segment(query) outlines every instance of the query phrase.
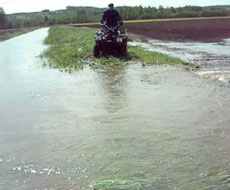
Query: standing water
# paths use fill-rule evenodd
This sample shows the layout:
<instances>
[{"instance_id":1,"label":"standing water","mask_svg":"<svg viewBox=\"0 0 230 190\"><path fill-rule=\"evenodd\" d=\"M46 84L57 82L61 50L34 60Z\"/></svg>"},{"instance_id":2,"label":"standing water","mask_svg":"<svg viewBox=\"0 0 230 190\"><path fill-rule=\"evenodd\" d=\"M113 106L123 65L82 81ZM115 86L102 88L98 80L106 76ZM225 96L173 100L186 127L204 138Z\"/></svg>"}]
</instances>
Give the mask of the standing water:
<instances>
[{"instance_id":1,"label":"standing water","mask_svg":"<svg viewBox=\"0 0 230 190\"><path fill-rule=\"evenodd\" d=\"M163 53L172 56L177 57L187 62L193 63L201 68L197 73L202 76L206 78L217 80L228 83L230 83L230 39L225 39L217 43L185 42L179 42L161 41L153 40L148 43L136 42L130 42L130 45L136 46L140 46L151 51Z\"/></svg>"},{"instance_id":2,"label":"standing water","mask_svg":"<svg viewBox=\"0 0 230 190\"><path fill-rule=\"evenodd\" d=\"M0 189L15 190L75 190L89 189L91 185L95 189L130 189L195 190L212 189L225 190L230 188L230 120L229 116L230 106L230 90L226 85L203 79L181 67L163 66L155 66L143 67L139 65L132 65L121 68L112 68L104 70L93 70L86 68L73 74L62 73L57 70L42 67L42 63L37 56L46 48L42 43L47 33L47 29L41 29L25 35L0 43L0 156Z\"/></svg>"}]
</instances>

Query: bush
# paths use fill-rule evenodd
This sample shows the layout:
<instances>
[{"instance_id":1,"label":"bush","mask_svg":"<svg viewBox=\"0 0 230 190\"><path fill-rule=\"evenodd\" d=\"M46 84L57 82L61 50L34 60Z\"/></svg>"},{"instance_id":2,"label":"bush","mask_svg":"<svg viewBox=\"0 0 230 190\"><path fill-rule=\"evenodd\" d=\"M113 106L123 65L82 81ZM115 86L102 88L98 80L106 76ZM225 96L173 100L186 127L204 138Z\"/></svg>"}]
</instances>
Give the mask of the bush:
<instances>
[{"instance_id":1,"label":"bush","mask_svg":"<svg viewBox=\"0 0 230 190\"><path fill-rule=\"evenodd\" d=\"M212 11L214 10L205 10L201 12L201 16L204 17L208 17L223 16L228 16L228 13L226 11L216 10Z\"/></svg>"},{"instance_id":2,"label":"bush","mask_svg":"<svg viewBox=\"0 0 230 190\"><path fill-rule=\"evenodd\" d=\"M178 13L174 16L176 17L183 18L196 17L200 17L200 13L198 12L191 11L187 12L184 12Z\"/></svg>"}]
</instances>

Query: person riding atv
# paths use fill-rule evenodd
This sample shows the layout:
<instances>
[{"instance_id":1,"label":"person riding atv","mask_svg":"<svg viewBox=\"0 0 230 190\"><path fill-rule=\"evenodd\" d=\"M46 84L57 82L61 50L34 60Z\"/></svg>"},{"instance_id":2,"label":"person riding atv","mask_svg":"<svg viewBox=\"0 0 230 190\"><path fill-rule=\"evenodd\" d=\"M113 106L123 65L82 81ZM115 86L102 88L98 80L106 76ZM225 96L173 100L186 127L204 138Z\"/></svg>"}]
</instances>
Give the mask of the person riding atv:
<instances>
[{"instance_id":1,"label":"person riding atv","mask_svg":"<svg viewBox=\"0 0 230 190\"><path fill-rule=\"evenodd\" d=\"M114 27L118 25L123 25L123 23L120 16L118 11L114 9L114 5L115 4L111 3L108 5L109 7L110 8L105 11L104 12L102 16L101 23L101 24L105 24L109 27Z\"/></svg>"},{"instance_id":2,"label":"person riding atv","mask_svg":"<svg viewBox=\"0 0 230 190\"><path fill-rule=\"evenodd\" d=\"M127 53L127 34L126 30L124 31L119 30L119 27L124 24L123 23L119 14L118 11L114 10L114 6L111 2L111 4L109 4L109 9L107 10L103 13L101 21L102 27L101 31L97 32L95 36L94 55L94 57L99 58L102 56L106 57L110 55L121 57L126 57Z\"/></svg>"}]
</instances>

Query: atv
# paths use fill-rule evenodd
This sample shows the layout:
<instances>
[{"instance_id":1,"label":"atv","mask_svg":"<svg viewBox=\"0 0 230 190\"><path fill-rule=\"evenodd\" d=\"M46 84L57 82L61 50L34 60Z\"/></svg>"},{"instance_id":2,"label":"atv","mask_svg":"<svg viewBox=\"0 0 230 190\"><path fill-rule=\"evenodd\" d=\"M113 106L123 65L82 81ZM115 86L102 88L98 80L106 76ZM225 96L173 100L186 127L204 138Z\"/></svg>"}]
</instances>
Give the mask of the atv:
<instances>
[{"instance_id":1,"label":"atv","mask_svg":"<svg viewBox=\"0 0 230 190\"><path fill-rule=\"evenodd\" d=\"M118 25L114 27L109 27L106 25L101 25L103 26L101 31L96 33L95 38L94 53L94 57L100 58L102 56L106 57L106 56L110 55L114 56L123 57L127 56L127 30L126 30L122 32L119 30L117 29L121 26L119 25Z\"/></svg>"}]
</instances>

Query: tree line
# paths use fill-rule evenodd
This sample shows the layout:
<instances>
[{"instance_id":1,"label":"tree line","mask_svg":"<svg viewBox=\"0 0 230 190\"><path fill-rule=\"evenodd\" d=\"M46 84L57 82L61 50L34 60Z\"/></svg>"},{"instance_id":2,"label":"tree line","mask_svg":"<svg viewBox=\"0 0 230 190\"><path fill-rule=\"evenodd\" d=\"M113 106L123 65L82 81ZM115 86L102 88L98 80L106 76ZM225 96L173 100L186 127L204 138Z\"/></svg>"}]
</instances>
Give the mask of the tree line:
<instances>
[{"instance_id":1,"label":"tree line","mask_svg":"<svg viewBox=\"0 0 230 190\"><path fill-rule=\"evenodd\" d=\"M84 23L99 21L101 17L101 15L105 9L101 8L89 7L79 7L69 6L62 10L52 11L48 10L44 10L40 12L25 13L5 14L4 8L0 8L0 28L19 28L24 27L43 26L47 26L59 24ZM202 17L225 16L230 16L230 6L214 6L206 7L192 6L178 7L180 8L158 6L158 8L154 7L150 7L134 6L135 7L127 6L116 7L120 14L124 21L125 20L151 19L162 18L175 18L198 17Z\"/></svg>"},{"instance_id":2,"label":"tree line","mask_svg":"<svg viewBox=\"0 0 230 190\"><path fill-rule=\"evenodd\" d=\"M118 11L119 10L121 15L124 20L148 19L165 18L180 18L199 17L203 17L224 16L230 16L230 6L223 6L225 7L219 6L208 7L190 6L181 7L177 8L171 7L164 8L163 6L159 6L158 8L152 7L145 7L139 6L133 7L126 6L122 7L118 7Z\"/></svg>"}]
</instances>

